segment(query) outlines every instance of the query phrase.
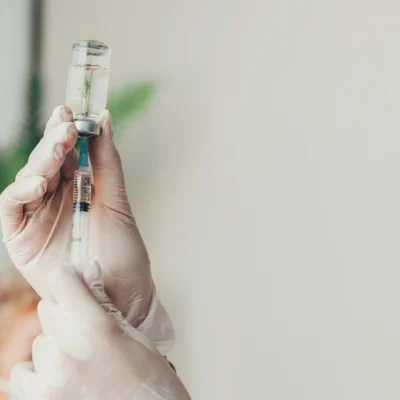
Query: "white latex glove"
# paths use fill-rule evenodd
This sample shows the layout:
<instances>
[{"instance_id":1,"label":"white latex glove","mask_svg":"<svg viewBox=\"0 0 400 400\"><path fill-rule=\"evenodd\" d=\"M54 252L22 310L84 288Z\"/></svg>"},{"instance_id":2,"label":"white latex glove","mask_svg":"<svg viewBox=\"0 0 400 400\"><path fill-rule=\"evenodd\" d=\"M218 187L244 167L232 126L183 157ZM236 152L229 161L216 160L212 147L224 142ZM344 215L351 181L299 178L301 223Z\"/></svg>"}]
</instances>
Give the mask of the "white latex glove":
<instances>
[{"instance_id":1,"label":"white latex glove","mask_svg":"<svg viewBox=\"0 0 400 400\"><path fill-rule=\"evenodd\" d=\"M164 357L154 348L150 342L127 322L111 304L104 291L101 282L101 271L99 265L95 263L91 276L85 276L86 286L73 268L66 267L54 269L49 276L49 280L52 297L41 301L38 308L39 317L44 333L35 340L32 350L33 362L17 364L13 369L11 375L11 387L21 400L81 400L108 400L112 399L125 400L188 400L190 397L175 372ZM99 299L103 306L99 305L95 299Z\"/></svg>"},{"instance_id":2,"label":"white latex glove","mask_svg":"<svg viewBox=\"0 0 400 400\"><path fill-rule=\"evenodd\" d=\"M58 106L47 124L43 138L31 154L27 164L18 174L15 182L5 189L0 198L0 214L4 241L13 262L42 298L49 294L46 278L50 269L57 265L65 265L70 263L70 243L72 216L72 195L74 171L77 167L77 153L74 147L78 137L76 128L72 121L72 112L68 107ZM112 139L112 124L110 115L107 110L101 117L102 134L99 138L89 141L89 149L94 178L94 191L90 214L90 255L92 259L100 261L103 267L105 287L110 299L132 325L138 328L158 346L159 350L165 354L174 344L174 334L171 322L165 310L156 297L151 275L149 258L133 216L127 197L120 157Z\"/></svg>"}]
</instances>

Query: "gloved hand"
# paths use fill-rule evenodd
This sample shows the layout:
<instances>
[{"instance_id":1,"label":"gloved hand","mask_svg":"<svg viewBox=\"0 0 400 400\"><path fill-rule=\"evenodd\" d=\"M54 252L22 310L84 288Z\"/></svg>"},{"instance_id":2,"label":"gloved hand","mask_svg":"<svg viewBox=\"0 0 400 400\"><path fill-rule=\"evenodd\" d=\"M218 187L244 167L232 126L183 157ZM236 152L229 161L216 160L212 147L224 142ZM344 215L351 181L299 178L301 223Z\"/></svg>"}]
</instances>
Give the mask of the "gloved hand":
<instances>
[{"instance_id":1,"label":"gloved hand","mask_svg":"<svg viewBox=\"0 0 400 400\"><path fill-rule=\"evenodd\" d=\"M56 268L50 273L49 280L52 297L41 301L38 308L39 317L44 333L35 340L32 350L33 362L17 364L13 369L11 375L11 389L19 396L20 400L43 400L47 399L68 400L92 399L103 400L115 399L122 400L190 400L190 397L175 372L150 342L130 325L111 304L103 289L100 266L94 264L91 276L85 276L86 285L71 267ZM95 298L102 302L103 307L99 305Z\"/></svg>"},{"instance_id":2,"label":"gloved hand","mask_svg":"<svg viewBox=\"0 0 400 400\"><path fill-rule=\"evenodd\" d=\"M0 213L4 241L13 262L42 298L48 295L47 274L56 265L64 265L70 262L70 243L72 216L72 195L74 171L77 167L77 153L74 147L78 137L71 110L66 107L58 106L46 126L44 136L30 156L27 164L18 174L15 182L5 189L0 198ZM89 148L94 180L94 191L90 214L90 255L92 259L99 260L103 266L105 287L110 299L132 325L140 330L153 341L164 354L171 348L174 342L174 334L171 322L164 308L157 299L151 276L149 257L132 214L126 193L120 157L112 139L112 124L110 115L107 110L101 117L102 134L99 138L89 141Z\"/></svg>"}]
</instances>

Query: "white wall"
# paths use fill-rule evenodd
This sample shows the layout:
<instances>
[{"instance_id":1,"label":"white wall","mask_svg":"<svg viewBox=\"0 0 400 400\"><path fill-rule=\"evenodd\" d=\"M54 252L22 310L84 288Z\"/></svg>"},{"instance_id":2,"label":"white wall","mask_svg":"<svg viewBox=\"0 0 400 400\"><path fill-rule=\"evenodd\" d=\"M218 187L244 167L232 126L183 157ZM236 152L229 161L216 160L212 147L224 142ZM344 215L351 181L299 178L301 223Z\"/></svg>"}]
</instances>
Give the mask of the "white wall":
<instances>
[{"instance_id":1,"label":"white wall","mask_svg":"<svg viewBox=\"0 0 400 400\"><path fill-rule=\"evenodd\" d=\"M398 361L400 354L399 280L400 204L399 176L400 34L400 5L391 1L289 1L225 0L117 1L100 3L94 0L61 2L47 1L46 38L47 111L63 100L71 41L86 37L103 40L113 47L112 79L115 87L130 77L159 76L161 84L157 98L147 114L120 143L133 207L152 256L154 273L162 298L171 312L178 332L178 346L172 357L195 399L271 399L278 400L397 399L400 394Z\"/></svg>"},{"instance_id":2,"label":"white wall","mask_svg":"<svg viewBox=\"0 0 400 400\"><path fill-rule=\"evenodd\" d=\"M15 135L21 127L24 121L27 101L26 99L28 71L29 66L28 62L29 54L29 32L30 26L29 13L30 9L28 0L1 0L0 5L0 33L2 37L1 48L2 55L0 65L0 120L3 122L0 130L0 147L6 146L15 139Z\"/></svg>"}]
</instances>

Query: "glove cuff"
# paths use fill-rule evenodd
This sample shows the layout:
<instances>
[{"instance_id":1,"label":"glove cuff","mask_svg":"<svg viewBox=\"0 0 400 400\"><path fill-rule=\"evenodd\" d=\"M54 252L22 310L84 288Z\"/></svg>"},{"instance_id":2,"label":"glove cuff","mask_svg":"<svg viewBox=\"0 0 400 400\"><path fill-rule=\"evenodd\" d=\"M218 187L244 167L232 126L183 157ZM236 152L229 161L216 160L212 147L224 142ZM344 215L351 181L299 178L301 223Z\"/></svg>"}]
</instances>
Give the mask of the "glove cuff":
<instances>
[{"instance_id":1,"label":"glove cuff","mask_svg":"<svg viewBox=\"0 0 400 400\"><path fill-rule=\"evenodd\" d=\"M152 298L148 314L146 318L136 329L146 337L147 337L163 356L172 350L175 344L175 334L172 322L166 310L158 298L155 287L154 286Z\"/></svg>"}]
</instances>

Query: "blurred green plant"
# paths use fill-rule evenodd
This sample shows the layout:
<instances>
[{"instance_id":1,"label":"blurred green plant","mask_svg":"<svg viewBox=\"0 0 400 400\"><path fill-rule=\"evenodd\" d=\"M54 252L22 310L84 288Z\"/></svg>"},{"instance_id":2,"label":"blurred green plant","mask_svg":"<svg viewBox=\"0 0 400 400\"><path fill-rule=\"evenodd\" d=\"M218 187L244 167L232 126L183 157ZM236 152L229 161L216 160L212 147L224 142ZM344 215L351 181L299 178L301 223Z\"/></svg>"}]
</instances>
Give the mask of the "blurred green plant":
<instances>
[{"instance_id":1,"label":"blurred green plant","mask_svg":"<svg viewBox=\"0 0 400 400\"><path fill-rule=\"evenodd\" d=\"M30 154L43 135L44 127L41 120L42 96L42 87L40 79L37 75L32 77L29 83L28 110L26 121L10 147L0 150L0 192L4 190L8 185L14 181L17 173L26 163ZM131 122L143 112L145 107L155 94L156 86L151 80L137 83L129 83L119 90L110 94L107 107L113 118L114 138L118 139L126 125Z\"/></svg>"}]
</instances>

